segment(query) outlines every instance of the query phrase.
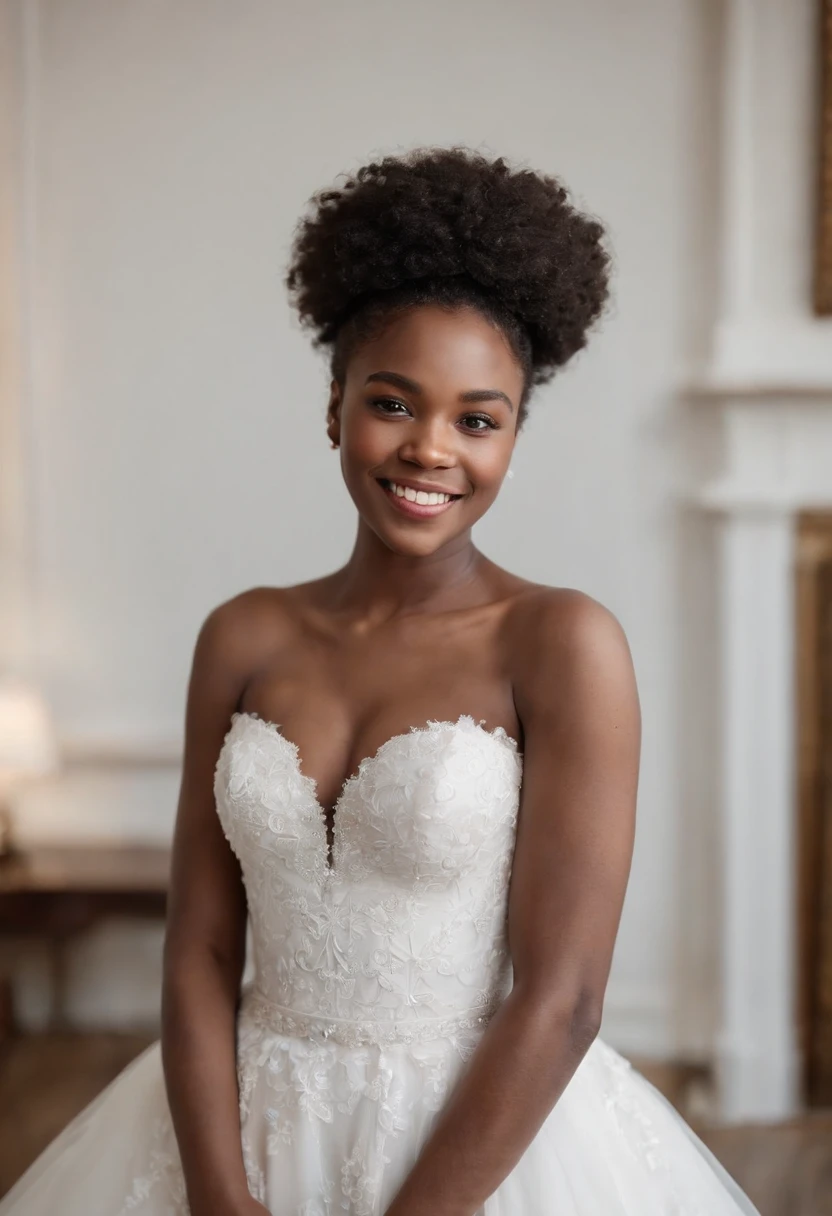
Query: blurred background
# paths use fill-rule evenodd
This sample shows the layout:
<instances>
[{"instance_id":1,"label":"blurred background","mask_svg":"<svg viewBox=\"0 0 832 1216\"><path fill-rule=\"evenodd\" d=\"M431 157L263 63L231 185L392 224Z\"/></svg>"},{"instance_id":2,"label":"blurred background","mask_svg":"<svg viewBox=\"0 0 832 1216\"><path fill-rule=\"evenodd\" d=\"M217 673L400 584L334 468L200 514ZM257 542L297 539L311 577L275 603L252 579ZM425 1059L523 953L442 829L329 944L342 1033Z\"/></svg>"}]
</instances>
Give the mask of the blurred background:
<instances>
[{"instance_id":1,"label":"blurred background","mask_svg":"<svg viewBox=\"0 0 832 1216\"><path fill-rule=\"evenodd\" d=\"M832 4L825 0L426 0L415 6L371 0L224 0L0 0L0 848L0 1194L81 1106L157 1034L167 859L178 788L186 682L197 629L211 607L251 585L295 583L340 566L352 546L356 519L324 434L328 376L290 312L281 281L294 225L312 192L373 158L424 144L464 144L561 177L578 203L606 223L615 258L614 306L586 351L535 398L501 498L476 530L477 546L521 576L585 590L615 611L630 638L643 702L644 740L636 850L601 1033L659 1083L748 1189L764 1216L832 1213L832 277Z\"/></svg>"}]
</instances>

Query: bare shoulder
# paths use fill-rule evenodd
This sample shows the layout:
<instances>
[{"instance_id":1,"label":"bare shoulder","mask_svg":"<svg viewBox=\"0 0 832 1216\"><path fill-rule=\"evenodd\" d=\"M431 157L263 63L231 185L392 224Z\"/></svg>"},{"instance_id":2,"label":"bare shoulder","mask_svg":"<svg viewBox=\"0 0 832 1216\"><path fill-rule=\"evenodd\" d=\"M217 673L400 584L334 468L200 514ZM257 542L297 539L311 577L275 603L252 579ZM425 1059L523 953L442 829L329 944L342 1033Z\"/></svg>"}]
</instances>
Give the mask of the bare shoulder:
<instances>
[{"instance_id":1,"label":"bare shoulder","mask_svg":"<svg viewBox=\"0 0 832 1216\"><path fill-rule=\"evenodd\" d=\"M531 718L558 715L565 709L574 712L588 703L611 699L637 713L638 703L635 676L630 648L623 627L611 610L592 597L578 590L537 585L518 597L507 622L512 674L517 708L525 727Z\"/></svg>"},{"instance_id":2,"label":"bare shoulder","mask_svg":"<svg viewBox=\"0 0 832 1216\"><path fill-rule=\"evenodd\" d=\"M515 641L518 657L539 658L541 646L568 654L587 646L617 645L629 651L623 628L611 610L586 593L570 588L553 587L530 583L522 595L517 596L512 607L509 627Z\"/></svg>"},{"instance_id":3,"label":"bare shoulder","mask_svg":"<svg viewBox=\"0 0 832 1216\"><path fill-rule=\"evenodd\" d=\"M242 688L248 678L282 648L290 644L296 632L296 613L290 588L258 586L240 592L220 603L209 611L200 627L195 650L195 666L203 668L215 680L232 682Z\"/></svg>"}]
</instances>

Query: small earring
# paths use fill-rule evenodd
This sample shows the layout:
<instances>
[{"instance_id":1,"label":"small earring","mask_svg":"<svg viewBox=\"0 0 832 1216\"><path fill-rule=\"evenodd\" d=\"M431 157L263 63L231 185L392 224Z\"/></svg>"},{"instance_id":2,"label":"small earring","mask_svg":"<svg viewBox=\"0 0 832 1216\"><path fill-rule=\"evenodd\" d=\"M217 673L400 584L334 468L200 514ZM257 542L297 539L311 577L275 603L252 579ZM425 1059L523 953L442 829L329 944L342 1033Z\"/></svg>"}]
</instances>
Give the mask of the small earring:
<instances>
[{"instance_id":1,"label":"small earring","mask_svg":"<svg viewBox=\"0 0 832 1216\"><path fill-rule=\"evenodd\" d=\"M513 478L514 476L514 472L512 468L507 469L506 477L509 478Z\"/></svg>"},{"instance_id":2,"label":"small earring","mask_svg":"<svg viewBox=\"0 0 832 1216\"><path fill-rule=\"evenodd\" d=\"M337 449L339 445L336 441L332 440L330 444L331 449Z\"/></svg>"}]
</instances>

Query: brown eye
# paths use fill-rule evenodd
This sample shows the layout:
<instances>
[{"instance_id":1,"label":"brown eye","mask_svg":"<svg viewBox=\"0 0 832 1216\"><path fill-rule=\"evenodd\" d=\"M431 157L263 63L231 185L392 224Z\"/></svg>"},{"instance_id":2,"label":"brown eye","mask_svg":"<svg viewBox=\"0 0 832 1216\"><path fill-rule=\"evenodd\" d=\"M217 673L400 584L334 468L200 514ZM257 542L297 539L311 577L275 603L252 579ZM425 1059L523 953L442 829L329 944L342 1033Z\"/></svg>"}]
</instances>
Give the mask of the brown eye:
<instances>
[{"instance_id":1,"label":"brown eye","mask_svg":"<svg viewBox=\"0 0 832 1216\"><path fill-rule=\"evenodd\" d=\"M404 409L407 409L404 403L396 399L385 397L370 399L370 404L377 406L391 405L400 406ZM391 413L394 411L382 410L385 413Z\"/></svg>"},{"instance_id":2,"label":"brown eye","mask_svg":"<svg viewBox=\"0 0 832 1216\"><path fill-rule=\"evenodd\" d=\"M497 429L498 425L495 420L488 415L484 414L473 414L466 416L465 421L472 422L478 422L484 424L473 428L465 427L475 433L481 433L491 429Z\"/></svg>"}]
</instances>

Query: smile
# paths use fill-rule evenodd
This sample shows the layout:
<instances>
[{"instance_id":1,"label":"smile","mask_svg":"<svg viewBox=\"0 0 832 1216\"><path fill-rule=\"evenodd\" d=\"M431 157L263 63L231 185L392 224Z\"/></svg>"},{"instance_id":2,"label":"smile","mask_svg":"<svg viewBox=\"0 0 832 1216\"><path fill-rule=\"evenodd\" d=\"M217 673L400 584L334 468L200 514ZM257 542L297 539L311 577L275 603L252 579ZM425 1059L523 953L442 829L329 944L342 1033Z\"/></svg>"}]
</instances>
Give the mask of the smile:
<instances>
[{"instance_id":1,"label":"smile","mask_svg":"<svg viewBox=\"0 0 832 1216\"><path fill-rule=\"evenodd\" d=\"M414 517L428 517L442 513L463 495L417 490L380 477L378 483L394 506L407 515Z\"/></svg>"}]
</instances>

